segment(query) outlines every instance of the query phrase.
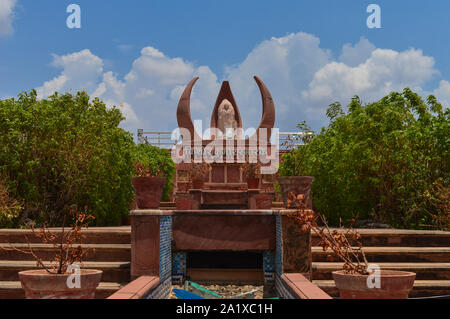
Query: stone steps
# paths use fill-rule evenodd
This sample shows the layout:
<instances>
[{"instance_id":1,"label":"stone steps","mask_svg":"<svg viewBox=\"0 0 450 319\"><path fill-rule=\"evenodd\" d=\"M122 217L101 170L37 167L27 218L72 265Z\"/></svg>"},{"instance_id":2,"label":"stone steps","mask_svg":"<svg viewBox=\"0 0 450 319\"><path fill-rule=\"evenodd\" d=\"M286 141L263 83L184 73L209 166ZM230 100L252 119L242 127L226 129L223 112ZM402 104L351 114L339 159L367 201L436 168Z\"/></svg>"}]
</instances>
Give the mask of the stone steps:
<instances>
[{"instance_id":1,"label":"stone steps","mask_svg":"<svg viewBox=\"0 0 450 319\"><path fill-rule=\"evenodd\" d=\"M414 284L413 290L409 293L409 298L414 298L436 296L445 296L450 295L450 280L416 280ZM313 283L320 287L324 291L331 296L335 297L339 297L339 292L335 285L334 280L313 280Z\"/></svg>"},{"instance_id":2,"label":"stone steps","mask_svg":"<svg viewBox=\"0 0 450 319\"><path fill-rule=\"evenodd\" d=\"M362 240L365 247L372 246L381 246L400 247L404 246L411 247L450 247L450 232L438 231L416 230L380 229L356 229L362 236ZM105 244L129 244L131 239L131 226L122 226L120 227L92 227L82 232L86 235L84 242L90 244L90 243ZM26 243L25 235L33 243L40 243L39 239L34 237L30 230L20 229L0 229L0 243ZM312 234L313 246L318 245L319 239L317 235ZM61 228L51 228L52 231L59 232ZM276 206L276 201L273 208L281 208ZM172 206L166 208L174 208L174 204ZM163 203L167 205L172 203Z\"/></svg>"},{"instance_id":3,"label":"stone steps","mask_svg":"<svg viewBox=\"0 0 450 319\"><path fill-rule=\"evenodd\" d=\"M356 229L362 236L362 240L367 258L370 263L378 264L383 269L403 270L415 272L417 275L414 287L410 294L410 298L450 295L450 232L418 230L376 229ZM336 258L332 261L328 260L328 255L335 256L331 251L324 252L322 247L314 246L319 243L318 235L312 235L313 246L312 250L313 260L313 282L333 297L338 297L339 293L332 279L332 271L342 269L342 263Z\"/></svg>"},{"instance_id":4,"label":"stone steps","mask_svg":"<svg viewBox=\"0 0 450 319\"><path fill-rule=\"evenodd\" d=\"M125 283L130 281L130 262L83 262L83 268L101 270L103 271L102 278L102 282L112 282ZM19 281L18 271L38 269L35 261L13 261L9 260L5 261L0 260L0 281ZM48 261L43 263L47 265L51 265Z\"/></svg>"},{"instance_id":5,"label":"stone steps","mask_svg":"<svg viewBox=\"0 0 450 319\"><path fill-rule=\"evenodd\" d=\"M204 185L204 189L207 190L247 190L247 183L205 183Z\"/></svg>"},{"instance_id":6,"label":"stone steps","mask_svg":"<svg viewBox=\"0 0 450 319\"><path fill-rule=\"evenodd\" d=\"M417 273L417 279L411 297L446 295L450 294L450 232L380 229L358 229L362 236L369 262L378 263L381 268L413 271ZM85 268L100 269L104 271L102 282L97 291L97 298L106 298L120 288L129 276L129 271L131 255L131 227L90 228L86 232L85 247L95 249L95 252L91 252L86 259L84 264ZM17 252L6 252L0 249L0 298L24 298L24 294L17 276L17 271L36 268L35 261L28 255L24 255ZM321 247L313 246L313 279L319 286L331 295L339 296L331 276L331 272L340 268L342 264L338 260L331 262L326 258L331 252L323 252ZM0 230L0 245L7 248L12 241L16 247L27 248L25 236L32 240L32 247L43 260L49 260L54 247L37 243L29 230ZM313 235L313 243L317 244L318 238Z\"/></svg>"},{"instance_id":7,"label":"stone steps","mask_svg":"<svg viewBox=\"0 0 450 319\"><path fill-rule=\"evenodd\" d=\"M83 230L83 234L87 237L82 241L87 244L130 244L131 240L131 226L122 226L120 227L104 227L106 228L95 227ZM27 229L0 229L0 243L27 243L27 237L30 243L41 243L40 239L33 235L32 231ZM61 232L61 228L49 228L53 233L57 234Z\"/></svg>"},{"instance_id":8,"label":"stone steps","mask_svg":"<svg viewBox=\"0 0 450 319\"><path fill-rule=\"evenodd\" d=\"M202 197L202 205L210 207L211 206L236 205L242 206L245 209L248 205L248 190L203 190L201 191Z\"/></svg>"},{"instance_id":9,"label":"stone steps","mask_svg":"<svg viewBox=\"0 0 450 319\"><path fill-rule=\"evenodd\" d=\"M96 298L103 299L107 298L125 285L130 281L130 259L131 261L130 227L115 227L111 228L97 228L86 230L86 243L81 246L91 250L88 254L83 263L83 267L89 269L98 269L103 271L102 280L96 292ZM24 292L21 286L18 276L18 272L24 270L29 270L38 268L32 256L15 251L10 251L0 250L0 299L25 298ZM22 249L27 250L28 246L25 236L28 235L30 239L35 237L27 230L0 230L0 246L8 248L10 246L9 242L14 240L13 246ZM49 260L53 258L55 248L51 245L32 242L30 246L36 254L43 260ZM58 232L59 229L52 230Z\"/></svg>"},{"instance_id":10,"label":"stone steps","mask_svg":"<svg viewBox=\"0 0 450 319\"><path fill-rule=\"evenodd\" d=\"M445 263L450 261L450 247L365 247L364 249L368 262L378 263L379 262L397 262L401 263L410 262L438 262ZM313 262L326 262L330 261L328 256L335 258L331 261L338 261L338 259L331 250L323 251L322 247L312 247L312 254Z\"/></svg>"},{"instance_id":11,"label":"stone steps","mask_svg":"<svg viewBox=\"0 0 450 319\"><path fill-rule=\"evenodd\" d=\"M397 270L408 271L416 273L416 280L450 280L450 263L377 263L381 269ZM342 270L343 262L313 262L313 280L332 280L332 272L338 270Z\"/></svg>"},{"instance_id":12,"label":"stone steps","mask_svg":"<svg viewBox=\"0 0 450 319\"><path fill-rule=\"evenodd\" d=\"M86 261L126 262L131 262L131 244L83 244L82 246L90 251L84 259ZM55 248L50 244L40 244L34 243L29 245L38 257L39 257L43 260L51 260L53 257ZM11 261L23 261L34 260L31 255L21 253L17 251L7 251L0 248L0 260ZM26 250L28 249L28 244L22 243L15 243L11 246L21 249ZM11 244L1 243L0 247L9 248Z\"/></svg>"},{"instance_id":13,"label":"stone steps","mask_svg":"<svg viewBox=\"0 0 450 319\"><path fill-rule=\"evenodd\" d=\"M381 229L355 229L362 235L362 242L364 247L374 246L405 247L450 247L450 232L440 231L418 230ZM312 236L312 242L313 246L318 245L320 241L318 235L313 233Z\"/></svg>"},{"instance_id":14,"label":"stone steps","mask_svg":"<svg viewBox=\"0 0 450 319\"><path fill-rule=\"evenodd\" d=\"M25 294L22 288L20 281L0 281L0 299L25 299ZM105 299L124 286L125 284L114 282L101 282L96 290L96 299Z\"/></svg>"}]
</instances>

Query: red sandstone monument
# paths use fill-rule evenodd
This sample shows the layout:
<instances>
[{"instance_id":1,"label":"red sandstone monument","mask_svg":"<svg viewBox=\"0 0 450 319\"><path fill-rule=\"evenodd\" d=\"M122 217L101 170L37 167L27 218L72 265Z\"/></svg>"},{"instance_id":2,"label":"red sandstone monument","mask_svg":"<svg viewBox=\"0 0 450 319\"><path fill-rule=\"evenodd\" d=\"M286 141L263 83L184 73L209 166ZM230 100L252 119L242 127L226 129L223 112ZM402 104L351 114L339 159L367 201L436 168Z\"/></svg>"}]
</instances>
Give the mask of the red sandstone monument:
<instances>
[{"instance_id":1,"label":"red sandstone monument","mask_svg":"<svg viewBox=\"0 0 450 319\"><path fill-rule=\"evenodd\" d=\"M175 209L139 210L131 211L132 231L132 259L131 274L134 279L140 276L158 276L163 288L173 283L182 283L185 279L198 280L237 280L262 282L266 285L282 288L280 279L283 273L301 273L310 279L311 267L311 247L310 234L302 235L298 225L288 217L289 212L281 207L271 207L274 197L273 174L265 174L260 180L259 187L249 189L241 170L242 162L236 161L240 150L249 151L254 147L258 151L265 148L268 156L275 155L278 161L278 148L273 155L270 141L275 120L275 105L269 90L261 80L254 76L261 93L263 114L257 131L247 139L240 134L227 135L229 130L235 131L243 128L239 109L228 82L224 81L212 111L211 128L217 129L209 139L202 139L195 130L190 113L190 98L193 87L198 78L193 79L187 86L180 99L177 111L178 126L187 132L188 137L184 136L183 145L193 147L200 145L201 150L210 143L219 141L217 145L233 145L237 151L228 162L225 154L219 154L223 161L211 163L211 169L204 177L205 182L202 188L193 188L189 178L190 163L177 163ZM222 140L216 140L221 133L225 136ZM194 159L194 155L189 152L188 159Z\"/></svg>"},{"instance_id":2,"label":"red sandstone monument","mask_svg":"<svg viewBox=\"0 0 450 319\"><path fill-rule=\"evenodd\" d=\"M254 141L253 147L257 152L263 144L267 152L271 156L270 139L275 120L275 107L271 94L261 79L255 76L256 82L260 90L262 99L262 119L255 133L250 138L244 138L242 131L242 121L239 109L228 81L224 81L213 108L210 127L223 135L223 150L230 144L230 138L236 153L231 159L224 154L222 162L216 161L211 164L211 171L204 177L205 183L203 189L193 189L188 178L191 165L187 163L181 163L177 165L176 188L176 200L178 208L191 209L227 207L234 208L270 209L274 195L272 179L272 174L263 175L258 174L261 181L258 188L249 190L241 171L242 161L238 161L238 152L242 151L248 155L251 148L251 141ZM179 101L177 112L177 117L179 128L184 129L189 133L188 141L184 141L184 145L194 148L195 140L202 148L215 141L221 144L216 133L212 133L210 139L204 140L196 133L190 113L190 98L192 90L198 78L194 78L186 87ZM264 130L265 137L258 135ZM189 160L194 159L193 155Z\"/></svg>"}]
</instances>

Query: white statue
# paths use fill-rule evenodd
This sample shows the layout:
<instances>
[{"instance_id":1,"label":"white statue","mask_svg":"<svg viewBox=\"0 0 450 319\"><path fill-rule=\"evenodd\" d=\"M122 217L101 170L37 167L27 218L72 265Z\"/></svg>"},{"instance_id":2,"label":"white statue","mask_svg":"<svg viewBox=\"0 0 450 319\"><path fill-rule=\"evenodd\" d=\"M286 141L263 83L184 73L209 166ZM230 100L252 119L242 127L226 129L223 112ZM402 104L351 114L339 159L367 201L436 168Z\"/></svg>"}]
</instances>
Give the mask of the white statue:
<instances>
[{"instance_id":1,"label":"white statue","mask_svg":"<svg viewBox=\"0 0 450 319\"><path fill-rule=\"evenodd\" d=\"M227 138L233 137L234 131L237 127L237 122L235 118L235 111L233 105L226 99L224 99L219 106L218 111L218 115L217 128L221 130Z\"/></svg>"}]
</instances>

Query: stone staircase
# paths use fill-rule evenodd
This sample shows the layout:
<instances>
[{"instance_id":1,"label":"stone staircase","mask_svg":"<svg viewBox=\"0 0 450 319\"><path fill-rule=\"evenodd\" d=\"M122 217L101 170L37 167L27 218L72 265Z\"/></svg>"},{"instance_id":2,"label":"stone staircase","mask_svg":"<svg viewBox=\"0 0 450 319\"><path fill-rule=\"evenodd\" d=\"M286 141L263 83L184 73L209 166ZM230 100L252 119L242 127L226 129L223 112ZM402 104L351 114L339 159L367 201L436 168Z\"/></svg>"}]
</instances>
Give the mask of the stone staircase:
<instances>
[{"instance_id":1,"label":"stone staircase","mask_svg":"<svg viewBox=\"0 0 450 319\"><path fill-rule=\"evenodd\" d=\"M231 208L240 209L248 209L248 194L247 183L205 183L204 188L199 191L201 206L202 209L208 208L210 209L227 207Z\"/></svg>"},{"instance_id":2,"label":"stone staircase","mask_svg":"<svg viewBox=\"0 0 450 319\"><path fill-rule=\"evenodd\" d=\"M96 291L96 298L104 299L111 295L130 281L130 264L131 258L130 227L115 227L113 228L92 228L85 231L86 237L84 247L91 249L83 264L85 268L103 270L102 281ZM36 263L30 256L14 251L10 251L0 250L0 299L13 299L24 298L24 292L21 286L18 276L18 271L36 269ZM44 260L48 260L54 249L51 245L37 243L38 240L27 230L15 230L0 230L0 246L9 247L9 243L16 247L23 248L27 248L28 245L25 236L29 238L31 246L38 256ZM53 229L56 232L60 231Z\"/></svg>"},{"instance_id":3,"label":"stone staircase","mask_svg":"<svg viewBox=\"0 0 450 319\"><path fill-rule=\"evenodd\" d=\"M403 270L417 273L414 288L409 298L435 296L450 295L450 232L405 230L377 229L360 229L365 252L369 263L378 264L382 269ZM314 246L312 250L313 258L313 282L329 294L335 297L339 295L332 278L332 271L342 269L342 263L328 260L329 251L324 252L321 247ZM313 245L317 245L319 241L318 236L313 236Z\"/></svg>"},{"instance_id":4,"label":"stone staircase","mask_svg":"<svg viewBox=\"0 0 450 319\"><path fill-rule=\"evenodd\" d=\"M394 269L412 271L417 273L415 285L410 297L421 297L445 295L450 295L450 232L377 229L361 229L362 239L369 262L376 263L383 269ZM92 269L99 269L104 271L102 281L97 290L96 298L106 298L130 281L130 261L131 257L130 232L130 227L112 227L110 228L91 228L86 231L85 247L93 249L85 260L84 267ZM22 270L34 269L37 265L29 256L14 252L0 250L0 299L15 298L24 298L24 294L19 281L17 273ZM342 263L335 261L328 261L329 252L323 252L322 248L318 246L319 239L313 235L313 282L332 296L338 296L338 292L334 285L331 272L341 268ZM16 246L24 248L27 246L25 236L29 238L32 246L41 257L49 257L53 248L48 245L39 244L28 230L0 230L0 246L7 246L11 243Z\"/></svg>"}]
</instances>

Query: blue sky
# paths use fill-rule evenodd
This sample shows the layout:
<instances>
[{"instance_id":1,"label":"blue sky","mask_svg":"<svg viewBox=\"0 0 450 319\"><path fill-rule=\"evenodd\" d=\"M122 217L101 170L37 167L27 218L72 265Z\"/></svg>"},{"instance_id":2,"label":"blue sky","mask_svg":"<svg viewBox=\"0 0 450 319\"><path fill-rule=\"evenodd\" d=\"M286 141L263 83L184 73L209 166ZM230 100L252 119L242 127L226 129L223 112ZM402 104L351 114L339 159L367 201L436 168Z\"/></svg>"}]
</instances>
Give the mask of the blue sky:
<instances>
[{"instance_id":1,"label":"blue sky","mask_svg":"<svg viewBox=\"0 0 450 319\"><path fill-rule=\"evenodd\" d=\"M408 86L423 95L436 94L446 107L450 104L450 1L442 0L426 1L358 1L352 0L330 1L226 1L200 0L194 1L44 0L0 0L0 97L11 97L22 91L34 88L44 97L54 90L60 91L86 89L90 94L100 96L109 104L121 105L127 117L124 127L134 132L139 127L149 130L172 130L176 124L175 115L177 102L183 86L194 76L200 75L201 79L195 89L192 104L193 117L208 120L222 80L230 80L246 127L258 125L261 111L260 100L252 75L258 75L264 80L274 96L277 109L277 125L283 131L293 130L298 122L306 119L316 130L327 123L325 112L327 105L335 101L347 104L352 95L359 94L368 103L390 92ZM68 29L66 25L66 8L71 2L81 6L81 29ZM381 6L381 29L368 29L366 8L371 2Z\"/></svg>"}]
</instances>

